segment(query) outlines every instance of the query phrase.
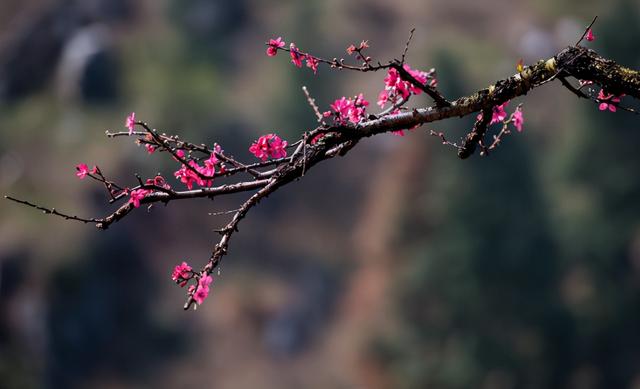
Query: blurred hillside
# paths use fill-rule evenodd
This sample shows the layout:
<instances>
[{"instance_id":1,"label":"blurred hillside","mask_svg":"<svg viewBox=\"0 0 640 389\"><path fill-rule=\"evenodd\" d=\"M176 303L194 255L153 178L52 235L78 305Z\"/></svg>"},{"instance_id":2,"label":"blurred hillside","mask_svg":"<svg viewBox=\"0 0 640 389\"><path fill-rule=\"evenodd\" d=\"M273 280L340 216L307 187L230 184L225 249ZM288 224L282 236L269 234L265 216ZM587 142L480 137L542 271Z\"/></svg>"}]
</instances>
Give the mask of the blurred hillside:
<instances>
[{"instance_id":1,"label":"blurred hillside","mask_svg":"<svg viewBox=\"0 0 640 389\"><path fill-rule=\"evenodd\" d=\"M552 84L531 92L524 102L525 132L510 137L492 156L464 161L422 129L400 137L385 134L363 142L346 157L328 162L259 205L241 226L208 301L195 312L182 312L183 294L170 280L171 267L185 258L198 265L208 257L214 233L227 219L207 213L236 208L243 196L181 203L134 214L103 233L0 200L0 388L177 388L197 386L224 388L640 388L640 199L638 118L632 114L603 112ZM519 57L529 64L574 42L594 15L600 15L591 47L625 65L639 69L640 3L632 1L415 1L334 1L280 2L192 0L139 1L127 0L6 0L0 3L0 192L91 217L110 212L101 188L74 177L76 163L96 164L119 182L136 183L132 173L170 175L176 168L159 154L150 156L127 140L105 138L106 129L121 129L129 111L160 129L199 143L218 143L240 158L249 159L248 144L259 135L274 131L291 141L316 123L300 89L306 84L323 110L336 98L361 92L374 102L385 75L295 69L286 57L267 58L263 42L278 35L324 57L341 57L349 44L367 39L377 60L398 57L411 27L417 27L407 61L417 69L437 68L440 89L449 97L466 94L513 73ZM461 136L471 123L465 119L437 125L451 137ZM421 95L413 104L429 104Z\"/></svg>"}]
</instances>

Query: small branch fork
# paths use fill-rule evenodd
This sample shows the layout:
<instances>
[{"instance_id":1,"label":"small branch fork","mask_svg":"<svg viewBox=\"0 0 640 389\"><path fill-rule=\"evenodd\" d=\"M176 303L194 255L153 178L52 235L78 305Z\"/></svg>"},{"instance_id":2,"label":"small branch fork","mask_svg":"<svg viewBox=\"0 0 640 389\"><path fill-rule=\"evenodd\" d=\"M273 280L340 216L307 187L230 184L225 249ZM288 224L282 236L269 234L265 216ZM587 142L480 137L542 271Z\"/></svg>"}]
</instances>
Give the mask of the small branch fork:
<instances>
[{"instance_id":1,"label":"small branch fork","mask_svg":"<svg viewBox=\"0 0 640 389\"><path fill-rule=\"evenodd\" d=\"M422 85L405 70L404 63L413 29L400 59L376 66L361 51L368 46L365 41L357 51L365 62L360 66L344 64L344 60L315 58L321 62L337 68L366 72L392 68L396 69L403 78L421 89L435 101L433 106L402 111L397 111L408 99L401 99L394 108L356 123L327 124L308 90L303 88L306 98L318 121L318 127L301 135L300 139L288 147L293 150L288 157L253 163L244 163L226 154L216 144L212 147L185 141L174 135L159 133L144 122L135 122L144 131L126 132L107 132L108 137L134 136L140 145L165 153L203 180L235 179L230 183L187 190L175 190L165 184L164 179L143 181L138 177L138 185L130 188L107 179L99 168L86 175L104 185L111 203L122 202L126 196L137 190L147 191L139 204L151 206L155 204L195 198L209 198L236 193L251 192L250 196L235 210L216 213L212 215L233 215L227 224L217 232L221 235L214 247L207 263L198 271L193 271L189 281L196 283L214 271L228 251L230 239L250 210L281 187L299 179L317 164L325 160L345 155L366 137L411 128L456 117L481 114L477 118L471 131L458 143L448 141L443 133L430 130L430 134L439 138L445 144L455 148L460 159L470 157L478 147L483 155L496 148L510 132L506 125L513 120L513 114L503 125L490 144L485 143L494 108L516 97L525 95L531 90L557 79L574 94L600 102L567 81L568 77L595 84L611 94L640 98L640 73L617 64L578 44L566 48L550 59L525 67L519 72L471 95L448 101L433 87ZM106 229L136 209L131 201L122 204L110 214L102 218L83 218L5 195L8 200L69 220L95 224L97 228ZM217 168L211 177L191 166L190 162L211 161L214 155ZM188 294L184 309L194 306L196 287L191 287Z\"/></svg>"}]
</instances>

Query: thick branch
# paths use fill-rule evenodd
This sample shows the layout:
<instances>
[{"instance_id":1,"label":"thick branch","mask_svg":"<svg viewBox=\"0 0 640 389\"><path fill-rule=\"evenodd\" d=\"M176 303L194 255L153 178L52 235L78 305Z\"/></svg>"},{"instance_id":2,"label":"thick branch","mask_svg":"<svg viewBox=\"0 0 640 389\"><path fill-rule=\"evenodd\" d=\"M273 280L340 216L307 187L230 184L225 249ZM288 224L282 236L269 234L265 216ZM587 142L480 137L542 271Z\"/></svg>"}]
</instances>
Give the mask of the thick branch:
<instances>
[{"instance_id":1,"label":"thick branch","mask_svg":"<svg viewBox=\"0 0 640 389\"><path fill-rule=\"evenodd\" d=\"M640 98L640 72L628 68L620 65L614 61L601 57L594 51L580 47L570 47L557 55L557 59L559 66L563 68L565 72L572 76L582 80L588 80L598 84L607 92L611 94L618 95L626 94L635 98Z\"/></svg>"},{"instance_id":2,"label":"thick branch","mask_svg":"<svg viewBox=\"0 0 640 389\"><path fill-rule=\"evenodd\" d=\"M412 111L382 117L355 125L344 125L352 131L343 131L357 134L357 137L371 136L376 134L410 128L419 125L455 117L461 117L488 109L501 104L516 97L525 95L532 89L542 85L555 78L561 69L564 74L584 80L592 81L604 88L608 92L617 95L624 94L640 98L640 73L617 64L613 61L601 57L594 51L581 47L568 47L555 56L545 61L540 61L519 73L498 82L469 96L461 97L454 101L447 107L431 107L416 109Z\"/></svg>"}]
</instances>

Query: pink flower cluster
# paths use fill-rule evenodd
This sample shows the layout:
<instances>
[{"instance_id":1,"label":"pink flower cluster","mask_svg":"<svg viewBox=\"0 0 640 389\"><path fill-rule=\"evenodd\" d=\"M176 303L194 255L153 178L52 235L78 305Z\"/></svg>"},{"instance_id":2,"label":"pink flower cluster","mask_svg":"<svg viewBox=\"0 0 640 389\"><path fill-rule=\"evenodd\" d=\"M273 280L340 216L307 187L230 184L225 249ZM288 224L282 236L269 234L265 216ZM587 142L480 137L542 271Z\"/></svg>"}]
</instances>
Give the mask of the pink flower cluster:
<instances>
[{"instance_id":1,"label":"pink flower cluster","mask_svg":"<svg viewBox=\"0 0 640 389\"><path fill-rule=\"evenodd\" d=\"M509 101L506 102L500 105L494 106L492 109L492 118L489 124L490 125L501 122L503 122L507 116L507 114L505 110L505 108L509 103ZM481 120L483 116L482 112L477 115L477 120Z\"/></svg>"},{"instance_id":2,"label":"pink flower cluster","mask_svg":"<svg viewBox=\"0 0 640 389\"><path fill-rule=\"evenodd\" d=\"M139 188L129 191L130 198L129 202L133 204L135 208L140 208L141 200L145 198L148 194L153 193L152 189ZM159 175L154 178L146 180L146 185L151 185L162 188L167 189L171 188L169 184L167 184L165 180L162 176Z\"/></svg>"},{"instance_id":3,"label":"pink flower cluster","mask_svg":"<svg viewBox=\"0 0 640 389\"><path fill-rule=\"evenodd\" d=\"M617 106L621 99L625 95L616 96L606 93L601 89L599 93L597 98L600 103L598 108L602 111L608 110L612 112L617 112Z\"/></svg>"},{"instance_id":4,"label":"pink flower cluster","mask_svg":"<svg viewBox=\"0 0 640 389\"><path fill-rule=\"evenodd\" d=\"M506 102L500 105L494 106L492 109L492 118L489 124L490 125L497 123L504 123L508 116L505 110L510 101L506 101ZM507 122L511 122L518 131L518 132L522 132L523 128L524 119L522 111L518 106ZM477 114L477 120L482 120L482 113Z\"/></svg>"},{"instance_id":5,"label":"pink flower cluster","mask_svg":"<svg viewBox=\"0 0 640 389\"><path fill-rule=\"evenodd\" d=\"M408 99L410 95L419 95L423 90L410 82L403 79L398 71L394 68L390 68L384 80L385 88L379 94L377 104L382 108L388 103L392 106L398 104L403 100ZM435 69L432 69L427 72L413 69L406 63L403 67L410 75L423 85L428 85L432 87L437 87L437 80L435 77ZM404 136L404 130L392 131L393 135ZM396 114L401 111L395 108L390 114Z\"/></svg>"},{"instance_id":6,"label":"pink flower cluster","mask_svg":"<svg viewBox=\"0 0 640 389\"><path fill-rule=\"evenodd\" d=\"M188 290L189 294L192 294L195 301L200 305L201 305L208 296L210 292L210 286L213 281L213 276L208 275L199 278L197 286L191 285ZM192 267L183 261L181 264L175 266L171 277L173 281L177 283L180 287L184 287L196 274L193 272Z\"/></svg>"},{"instance_id":7,"label":"pink flower cluster","mask_svg":"<svg viewBox=\"0 0 640 389\"><path fill-rule=\"evenodd\" d=\"M306 60L306 66L313 70L314 74L316 74L318 69L319 59L307 53L304 53L299 50L293 42L289 46L289 50L292 63L297 67L300 68L302 67L302 62ZM267 42L268 47L266 51L268 56L275 56L278 50L283 48L286 44L280 36L276 39L270 39L268 43Z\"/></svg>"},{"instance_id":8,"label":"pink flower cluster","mask_svg":"<svg viewBox=\"0 0 640 389\"><path fill-rule=\"evenodd\" d=\"M208 296L210 292L210 286L213 281L213 277L209 275L200 278L197 288L192 285L189 289L189 293L193 293L193 298L200 306ZM193 292L195 288L195 294Z\"/></svg>"},{"instance_id":9,"label":"pink flower cluster","mask_svg":"<svg viewBox=\"0 0 640 389\"><path fill-rule=\"evenodd\" d=\"M330 105L331 111L327 111L323 113L324 117L334 116L335 121L341 124L345 124L348 120L355 124L356 124L366 117L366 107L369 106L369 102L365 100L362 93L352 98L343 97L334 101L334 103Z\"/></svg>"},{"instance_id":10,"label":"pink flower cluster","mask_svg":"<svg viewBox=\"0 0 640 389\"><path fill-rule=\"evenodd\" d=\"M191 285L188 290L189 294L193 295L194 299L200 306L208 296L210 292L210 286L213 281L213 277L209 275L205 275L204 277L200 277L197 285ZM177 283L181 287L183 287L197 274L193 272L192 267L183 261L181 264L175 266L171 277L173 281Z\"/></svg>"},{"instance_id":11,"label":"pink flower cluster","mask_svg":"<svg viewBox=\"0 0 640 389\"><path fill-rule=\"evenodd\" d=\"M135 189L130 192L130 201L128 202L132 203L135 208L136 208L140 207L141 203L140 203L142 199L144 199L148 194L152 193L152 190L144 189Z\"/></svg>"},{"instance_id":12,"label":"pink flower cluster","mask_svg":"<svg viewBox=\"0 0 640 389\"><path fill-rule=\"evenodd\" d=\"M192 267L187 264L184 260L180 265L176 265L172 273L172 280L178 284L183 288L193 276Z\"/></svg>"},{"instance_id":13,"label":"pink flower cluster","mask_svg":"<svg viewBox=\"0 0 640 389\"><path fill-rule=\"evenodd\" d=\"M266 51L267 55L270 56L276 56L278 49L284 47L285 43L280 36L276 39L270 39L268 43L268 47Z\"/></svg>"},{"instance_id":14,"label":"pink flower cluster","mask_svg":"<svg viewBox=\"0 0 640 389\"><path fill-rule=\"evenodd\" d=\"M211 187L213 183L213 178L215 174L215 165L220 162L215 155L215 153L211 153L210 157L204 161L204 166L199 165L195 160L189 160L188 162L189 168L184 163L178 171L174 172L174 176L190 189L193 189L193 185L196 184L202 187ZM184 158L184 152L180 149L177 153L180 158ZM196 173L197 171L200 175Z\"/></svg>"},{"instance_id":15,"label":"pink flower cluster","mask_svg":"<svg viewBox=\"0 0 640 389\"><path fill-rule=\"evenodd\" d=\"M76 170L77 170L76 176L80 179L84 179L87 175L91 174L95 174L97 171L97 167L95 166L90 170L86 164L82 163L76 166Z\"/></svg>"},{"instance_id":16,"label":"pink flower cluster","mask_svg":"<svg viewBox=\"0 0 640 389\"><path fill-rule=\"evenodd\" d=\"M421 93L421 89L408 81L402 79L399 72L394 68L390 68L384 80L385 88L379 94L377 103L381 108L388 103L395 105L401 98L406 100L411 94L417 95ZM427 72L411 69L409 65L405 64L403 67L410 75L422 84L437 87L437 80L435 77L435 69L432 69Z\"/></svg>"},{"instance_id":17,"label":"pink flower cluster","mask_svg":"<svg viewBox=\"0 0 640 389\"><path fill-rule=\"evenodd\" d=\"M283 140L275 134L268 134L262 136L250 146L249 151L255 156L265 162L269 158L277 159L286 157L287 153L286 148L288 144L287 141Z\"/></svg>"},{"instance_id":18,"label":"pink flower cluster","mask_svg":"<svg viewBox=\"0 0 640 389\"><path fill-rule=\"evenodd\" d=\"M306 66L312 69L315 75L317 73L318 67L319 62L318 59L312 56L308 55L306 55Z\"/></svg>"},{"instance_id":19,"label":"pink flower cluster","mask_svg":"<svg viewBox=\"0 0 640 389\"><path fill-rule=\"evenodd\" d=\"M367 40L363 40L358 46L356 46L352 44L351 45L347 47L346 51L348 55L352 55L355 51L359 53L363 50L370 47ZM361 58L359 59L363 59L365 58Z\"/></svg>"},{"instance_id":20,"label":"pink flower cluster","mask_svg":"<svg viewBox=\"0 0 640 389\"><path fill-rule=\"evenodd\" d=\"M501 122L503 122L507 116L507 114L505 110L505 108L509 103L511 101L507 101L501 105L495 106L492 109L492 118L489 124L490 125ZM482 114L478 114L478 120L482 118Z\"/></svg>"}]
</instances>

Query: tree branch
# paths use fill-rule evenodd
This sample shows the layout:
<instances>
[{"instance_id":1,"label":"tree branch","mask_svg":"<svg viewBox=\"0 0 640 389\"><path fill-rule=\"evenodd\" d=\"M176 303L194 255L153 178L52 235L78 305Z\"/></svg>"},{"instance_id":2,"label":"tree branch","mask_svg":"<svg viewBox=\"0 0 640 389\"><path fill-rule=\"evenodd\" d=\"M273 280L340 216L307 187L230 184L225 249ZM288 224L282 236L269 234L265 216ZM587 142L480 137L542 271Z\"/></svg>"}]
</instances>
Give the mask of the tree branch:
<instances>
[{"instance_id":1,"label":"tree branch","mask_svg":"<svg viewBox=\"0 0 640 389\"><path fill-rule=\"evenodd\" d=\"M250 164L244 164L223 154L217 146L212 148L183 141L177 137L158 133L142 122L135 123L144 127L147 132L107 133L110 137L133 135L142 143L146 143L165 151L199 177L208 180L243 172L251 173L252 179L224 185L177 192L166 185L139 181L139 185L132 190L108 180L100 172L98 177L89 176L103 183L109 191L118 187L122 192L115 196L110 192L112 203L137 190L145 192L137 201L146 205L193 198L212 198L222 195L257 190L238 208L232 212L234 216L219 232L222 236L215 245L208 261L190 280L202 280L220 265L223 256L227 254L230 239L241 221L254 206L281 187L301 178L305 172L324 160L345 155L364 138L383 133L408 129L451 118L483 113L476 120L472 129L458 145L446 140L443 133L430 132L446 144L453 145L461 159L471 157L479 145L485 151L495 148L506 131L506 124L514 120L515 113L503 124L503 128L488 148L483 142L495 108L518 96L524 96L531 90L557 79L573 93L581 97L589 97L569 84L565 77L572 77L597 84L608 93L615 96L626 95L640 99L640 73L600 56L594 51L576 45L566 48L553 57L524 68L519 73L499 81L471 95L448 101L433 87L419 83L403 66L406 48L401 62L395 61L385 65L372 65L366 56L364 66L349 66L338 60L318 60L333 66L366 72L393 68L397 70L402 79L421 89L435 101L435 105L398 113L396 109L387 110L377 116L372 115L356 123L341 121L332 125L324 123L316 104L305 89L306 97L320 123L316 129L302 134L299 140L288 147L296 147L291 156ZM6 196L10 200L68 219L94 224L102 230L127 216L135 208L133 199L102 219L87 219L65 214L21 200ZM213 154L221 160L231 164L233 168L220 171L211 176L204 175L188 163L202 159L191 158L190 151L199 152L206 156ZM184 308L189 309L196 300L199 284L190 287ZM189 151L189 156L178 155L177 149ZM406 103L407 96L395 103L399 105ZM359 54L366 45L364 41L357 50Z\"/></svg>"}]
</instances>

